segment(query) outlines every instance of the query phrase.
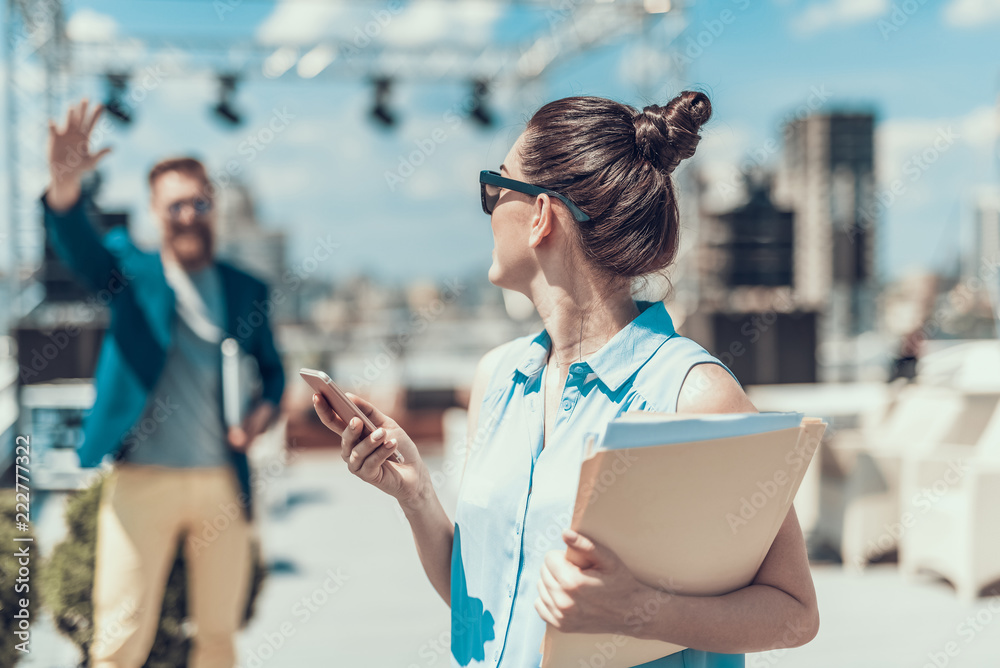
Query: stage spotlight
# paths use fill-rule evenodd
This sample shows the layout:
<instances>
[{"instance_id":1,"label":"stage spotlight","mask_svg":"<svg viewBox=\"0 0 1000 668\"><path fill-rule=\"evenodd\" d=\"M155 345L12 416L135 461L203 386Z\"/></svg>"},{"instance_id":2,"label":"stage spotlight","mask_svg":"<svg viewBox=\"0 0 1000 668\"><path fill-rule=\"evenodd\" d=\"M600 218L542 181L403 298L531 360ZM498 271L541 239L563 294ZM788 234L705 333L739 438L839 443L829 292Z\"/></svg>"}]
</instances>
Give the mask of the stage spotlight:
<instances>
[{"instance_id":1,"label":"stage spotlight","mask_svg":"<svg viewBox=\"0 0 1000 668\"><path fill-rule=\"evenodd\" d=\"M389 97L391 90L392 80L388 78L380 78L374 80L374 101L373 106L370 112L371 117L378 123L386 127L393 127L397 122L397 118L389 108Z\"/></svg>"},{"instance_id":2,"label":"stage spotlight","mask_svg":"<svg viewBox=\"0 0 1000 668\"><path fill-rule=\"evenodd\" d=\"M219 77L219 101L213 108L214 113L220 118L231 125L238 125L242 123L242 118L238 111L233 107L231 98L235 93L237 82L236 76L232 75L223 75Z\"/></svg>"},{"instance_id":3,"label":"stage spotlight","mask_svg":"<svg viewBox=\"0 0 1000 668\"><path fill-rule=\"evenodd\" d=\"M472 87L472 105L469 113L469 117L484 127L489 127L494 123L493 115L486 105L486 98L489 92L489 85L487 81L483 80L478 80L473 82Z\"/></svg>"},{"instance_id":4,"label":"stage spotlight","mask_svg":"<svg viewBox=\"0 0 1000 668\"><path fill-rule=\"evenodd\" d=\"M107 73L106 78L108 90L107 97L104 103L104 107L111 116L123 124L127 124L131 123L133 119L131 110L123 98L127 90L129 75L121 73Z\"/></svg>"}]
</instances>

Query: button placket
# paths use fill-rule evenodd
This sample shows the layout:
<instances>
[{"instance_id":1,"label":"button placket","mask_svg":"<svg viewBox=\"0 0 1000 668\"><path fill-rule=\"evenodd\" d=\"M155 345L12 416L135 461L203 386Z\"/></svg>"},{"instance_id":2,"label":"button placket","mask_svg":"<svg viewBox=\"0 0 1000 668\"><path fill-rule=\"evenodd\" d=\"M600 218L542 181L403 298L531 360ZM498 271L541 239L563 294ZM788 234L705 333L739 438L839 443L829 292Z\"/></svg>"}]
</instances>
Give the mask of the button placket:
<instances>
[{"instance_id":1,"label":"button placket","mask_svg":"<svg viewBox=\"0 0 1000 668\"><path fill-rule=\"evenodd\" d=\"M563 414L559 417L564 417L573 410L581 395L580 389L586 374L586 366L574 364L570 367L560 404Z\"/></svg>"},{"instance_id":2,"label":"button placket","mask_svg":"<svg viewBox=\"0 0 1000 668\"><path fill-rule=\"evenodd\" d=\"M531 492L527 492L522 498L520 506L520 519L515 521L515 551L516 557L513 564L512 574L507 583L507 600L506 622L503 629L503 635L497 638L500 644L494 655L494 664L498 661L506 643L508 626L512 617L514 601L514 594L520 571L523 552L524 548L522 530L525 520ZM535 472L532 468L531 478Z\"/></svg>"}]
</instances>

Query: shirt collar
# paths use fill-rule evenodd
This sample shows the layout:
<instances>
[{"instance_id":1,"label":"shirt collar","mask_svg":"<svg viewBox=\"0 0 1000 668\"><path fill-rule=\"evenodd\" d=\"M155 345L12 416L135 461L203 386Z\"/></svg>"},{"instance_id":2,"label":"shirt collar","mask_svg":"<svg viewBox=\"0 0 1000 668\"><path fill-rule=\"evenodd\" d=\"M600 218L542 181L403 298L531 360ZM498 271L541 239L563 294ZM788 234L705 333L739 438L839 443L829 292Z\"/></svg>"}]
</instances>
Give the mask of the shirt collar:
<instances>
[{"instance_id":1,"label":"shirt collar","mask_svg":"<svg viewBox=\"0 0 1000 668\"><path fill-rule=\"evenodd\" d=\"M616 391L645 364L662 344L677 333L663 303L636 302L642 312L637 317L618 332L583 364L589 367L612 392ZM531 342L517 369L521 373L530 378L545 366L551 340L546 330L542 330Z\"/></svg>"},{"instance_id":2,"label":"shirt collar","mask_svg":"<svg viewBox=\"0 0 1000 668\"><path fill-rule=\"evenodd\" d=\"M549 336L546 330L542 330L530 342L528 350L517 367L517 371L529 378L540 370L545 366L551 341Z\"/></svg>"}]
</instances>

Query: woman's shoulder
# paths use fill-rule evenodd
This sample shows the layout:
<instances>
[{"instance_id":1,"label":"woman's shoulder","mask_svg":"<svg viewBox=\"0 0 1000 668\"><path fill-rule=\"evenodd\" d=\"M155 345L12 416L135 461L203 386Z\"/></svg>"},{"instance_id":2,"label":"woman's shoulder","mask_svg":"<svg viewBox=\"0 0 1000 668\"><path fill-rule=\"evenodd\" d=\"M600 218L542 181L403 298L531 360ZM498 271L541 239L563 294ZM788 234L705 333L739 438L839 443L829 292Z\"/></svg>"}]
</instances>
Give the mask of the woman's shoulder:
<instances>
[{"instance_id":1,"label":"woman's shoulder","mask_svg":"<svg viewBox=\"0 0 1000 668\"><path fill-rule=\"evenodd\" d=\"M694 340L675 333L661 345L637 373L633 385L636 390L640 394L659 411L676 412L682 388L686 389L685 382L690 377L699 377L701 386L707 381L715 384L718 373L729 376L739 388L738 380L729 368L719 359ZM710 365L714 368L706 373L703 367L696 371L700 365Z\"/></svg>"},{"instance_id":2,"label":"woman's shoulder","mask_svg":"<svg viewBox=\"0 0 1000 668\"><path fill-rule=\"evenodd\" d=\"M469 434L470 442L477 427L481 410L484 405L494 405L503 389L509 385L508 381L529 350L537 335L527 335L502 344L486 352L478 363L473 380L469 397Z\"/></svg>"}]
</instances>

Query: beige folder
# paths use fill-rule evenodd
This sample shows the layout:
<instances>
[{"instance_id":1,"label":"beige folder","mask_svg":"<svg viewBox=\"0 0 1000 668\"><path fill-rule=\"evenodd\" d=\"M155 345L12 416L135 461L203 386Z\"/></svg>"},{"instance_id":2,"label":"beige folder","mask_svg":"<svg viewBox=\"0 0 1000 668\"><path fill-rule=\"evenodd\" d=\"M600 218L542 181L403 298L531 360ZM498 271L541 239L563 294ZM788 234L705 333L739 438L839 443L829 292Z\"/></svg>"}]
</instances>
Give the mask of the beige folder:
<instances>
[{"instance_id":1,"label":"beige folder","mask_svg":"<svg viewBox=\"0 0 1000 668\"><path fill-rule=\"evenodd\" d=\"M615 551L640 581L665 592L623 621L628 629L662 605L669 605L669 594L705 596L721 595L751 584L788 511L827 425L818 418L802 418L800 426L741 436L593 452L583 463L571 528ZM544 640L542 668L563 668L598 664L606 668L630 668L685 649L672 643L608 634L569 634L547 627ZM699 416L647 414L635 419L668 421Z\"/></svg>"}]
</instances>

